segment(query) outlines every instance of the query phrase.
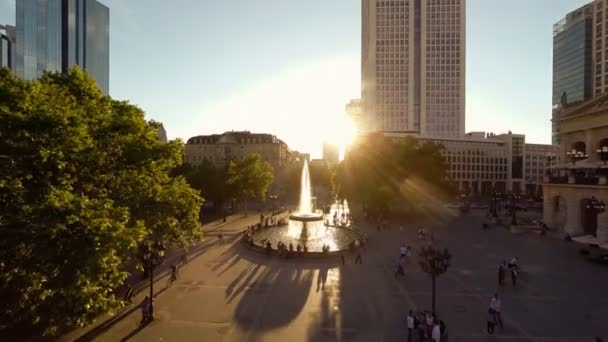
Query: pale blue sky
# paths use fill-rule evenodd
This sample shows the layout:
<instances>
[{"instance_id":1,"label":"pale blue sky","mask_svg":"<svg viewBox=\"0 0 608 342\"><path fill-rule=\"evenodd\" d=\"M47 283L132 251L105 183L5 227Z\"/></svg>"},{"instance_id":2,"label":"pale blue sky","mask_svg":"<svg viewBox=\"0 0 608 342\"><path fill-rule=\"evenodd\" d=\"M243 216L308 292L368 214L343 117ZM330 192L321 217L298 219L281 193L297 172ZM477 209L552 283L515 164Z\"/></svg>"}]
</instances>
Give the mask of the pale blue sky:
<instances>
[{"instance_id":1,"label":"pale blue sky","mask_svg":"<svg viewBox=\"0 0 608 342\"><path fill-rule=\"evenodd\" d=\"M184 139L194 135L246 129L277 134L293 148L319 155L321 141L344 128L344 106L349 99L360 97L360 0L174 0L100 0L111 9L110 94L117 99L127 99L145 110L148 117L163 122L170 138L180 137ZM569 11L591 0L467 0L467 76L466 131L518 132L526 134L529 142L549 143L550 137L552 26ZM14 0L0 0L0 23L14 24Z\"/></svg>"}]
</instances>

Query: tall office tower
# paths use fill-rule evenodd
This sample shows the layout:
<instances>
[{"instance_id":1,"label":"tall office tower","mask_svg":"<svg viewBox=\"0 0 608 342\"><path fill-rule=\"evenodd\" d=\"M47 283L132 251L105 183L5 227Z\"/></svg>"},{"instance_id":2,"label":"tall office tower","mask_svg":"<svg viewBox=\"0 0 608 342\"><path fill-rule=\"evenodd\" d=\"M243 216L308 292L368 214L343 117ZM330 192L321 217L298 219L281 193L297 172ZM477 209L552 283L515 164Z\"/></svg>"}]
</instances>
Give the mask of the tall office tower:
<instances>
[{"instance_id":1,"label":"tall office tower","mask_svg":"<svg viewBox=\"0 0 608 342\"><path fill-rule=\"evenodd\" d=\"M593 96L599 95L605 92L608 87L608 40L608 25L606 22L608 19L608 0L595 0L590 4L593 8L592 32L593 50L592 56L593 60Z\"/></svg>"},{"instance_id":2,"label":"tall office tower","mask_svg":"<svg viewBox=\"0 0 608 342\"><path fill-rule=\"evenodd\" d=\"M67 72L72 66L77 65L88 72L97 82L102 91L107 94L109 90L109 8L95 0L18 0L16 4L16 72L18 76L28 80L40 77L45 70Z\"/></svg>"},{"instance_id":3,"label":"tall office tower","mask_svg":"<svg viewBox=\"0 0 608 342\"><path fill-rule=\"evenodd\" d=\"M0 67L6 67L14 71L15 49L15 27L8 25L0 25Z\"/></svg>"},{"instance_id":4,"label":"tall office tower","mask_svg":"<svg viewBox=\"0 0 608 342\"><path fill-rule=\"evenodd\" d=\"M552 144L559 144L559 115L561 109L567 105L585 101L593 96L592 32L593 10L593 4L588 4L569 13L553 26L553 57L552 126Z\"/></svg>"},{"instance_id":5,"label":"tall office tower","mask_svg":"<svg viewBox=\"0 0 608 342\"><path fill-rule=\"evenodd\" d=\"M424 136L453 137L465 135L465 114L466 0L362 0L362 108L365 130L372 131L419 133Z\"/></svg>"}]
</instances>

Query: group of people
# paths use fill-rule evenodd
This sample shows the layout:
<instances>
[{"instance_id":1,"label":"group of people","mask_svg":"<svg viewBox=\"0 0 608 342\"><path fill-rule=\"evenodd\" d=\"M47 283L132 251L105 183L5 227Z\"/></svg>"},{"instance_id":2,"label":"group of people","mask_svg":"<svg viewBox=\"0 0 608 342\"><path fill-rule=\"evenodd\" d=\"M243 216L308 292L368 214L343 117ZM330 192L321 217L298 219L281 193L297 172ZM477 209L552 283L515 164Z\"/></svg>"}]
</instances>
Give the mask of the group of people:
<instances>
[{"instance_id":1,"label":"group of people","mask_svg":"<svg viewBox=\"0 0 608 342\"><path fill-rule=\"evenodd\" d=\"M347 226L350 222L350 214L343 212L342 212L339 216L338 211L335 211L332 219L334 227L335 226ZM328 220L327 220L326 221L327 226L329 222Z\"/></svg>"},{"instance_id":2,"label":"group of people","mask_svg":"<svg viewBox=\"0 0 608 342\"><path fill-rule=\"evenodd\" d=\"M303 252L304 253L308 253L308 248L305 244L303 246L299 244L294 248L294 244L290 242L288 245L280 241L277 244L276 250L279 252L279 256L287 258L291 257L295 253L299 254ZM271 254L273 249L271 241L266 240L265 247L267 255Z\"/></svg>"},{"instance_id":3,"label":"group of people","mask_svg":"<svg viewBox=\"0 0 608 342\"><path fill-rule=\"evenodd\" d=\"M435 315L427 311L420 311L415 313L410 309L406 318L406 322L408 333L408 342L413 342L413 337L417 332L418 336L418 341L423 342L445 342L448 338L448 332L446 324Z\"/></svg>"},{"instance_id":4,"label":"group of people","mask_svg":"<svg viewBox=\"0 0 608 342\"><path fill-rule=\"evenodd\" d=\"M499 264L498 273L498 283L501 287L505 283L506 273L509 272L510 274L513 286L517 286L517 281L520 271L520 267L516 257L514 257L507 263L505 259Z\"/></svg>"},{"instance_id":5,"label":"group of people","mask_svg":"<svg viewBox=\"0 0 608 342\"><path fill-rule=\"evenodd\" d=\"M330 251L330 245L328 244L323 244L322 248L322 252L325 253L331 252Z\"/></svg>"}]
</instances>

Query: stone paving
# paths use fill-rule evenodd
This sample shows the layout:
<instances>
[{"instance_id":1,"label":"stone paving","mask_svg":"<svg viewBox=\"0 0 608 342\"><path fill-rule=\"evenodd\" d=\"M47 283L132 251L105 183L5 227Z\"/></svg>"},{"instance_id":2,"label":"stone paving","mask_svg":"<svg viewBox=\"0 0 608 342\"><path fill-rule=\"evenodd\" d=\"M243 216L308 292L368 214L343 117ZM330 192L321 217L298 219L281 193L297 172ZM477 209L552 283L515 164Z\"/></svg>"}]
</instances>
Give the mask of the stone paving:
<instances>
[{"instance_id":1,"label":"stone paving","mask_svg":"<svg viewBox=\"0 0 608 342\"><path fill-rule=\"evenodd\" d=\"M405 226L380 232L369 226L363 226L370 239L362 265L354 265L354 256L348 256L344 266L337 260L288 260L256 254L233 240L221 245L216 241L205 252L182 268L177 282L166 289L162 279L157 286L161 291L156 299L155 312L158 319L143 328L138 324L142 314L137 309L96 337L100 341L405 341L404 317L409 308L429 309L431 301L430 278L420 271L415 259L407 266L405 279L395 279L394 273L400 245L404 242L417 248L421 243L416 237L416 230L421 223L398 222L392 227ZM541 237L537 234L513 235L500 227L481 232L482 214L474 212L434 224L424 223L425 227L433 231L439 244L448 247L453 256L451 269L437 281L437 311L448 327L451 341L526 341L591 342L596 334L608 339L608 267L591 263L577 255L578 245ZM523 270L519 285L515 288L509 284L497 289L497 267L500 261L517 255ZM492 337L485 333L485 320L489 299L497 291L502 299L505 328Z\"/></svg>"}]
</instances>

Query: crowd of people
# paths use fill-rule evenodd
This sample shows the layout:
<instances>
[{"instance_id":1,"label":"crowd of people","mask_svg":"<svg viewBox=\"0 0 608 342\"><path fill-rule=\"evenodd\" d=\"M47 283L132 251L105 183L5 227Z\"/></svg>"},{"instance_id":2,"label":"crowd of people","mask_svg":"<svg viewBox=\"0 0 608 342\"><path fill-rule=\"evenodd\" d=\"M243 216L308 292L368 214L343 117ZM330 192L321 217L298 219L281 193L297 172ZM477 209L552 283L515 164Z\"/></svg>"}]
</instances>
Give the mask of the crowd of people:
<instances>
[{"instance_id":1,"label":"crowd of people","mask_svg":"<svg viewBox=\"0 0 608 342\"><path fill-rule=\"evenodd\" d=\"M408 342L412 342L415 335L417 335L420 342L443 342L448 340L448 330L444 321L440 319L434 314L428 311L422 311L414 312L413 310L409 310L406 320Z\"/></svg>"}]
</instances>

